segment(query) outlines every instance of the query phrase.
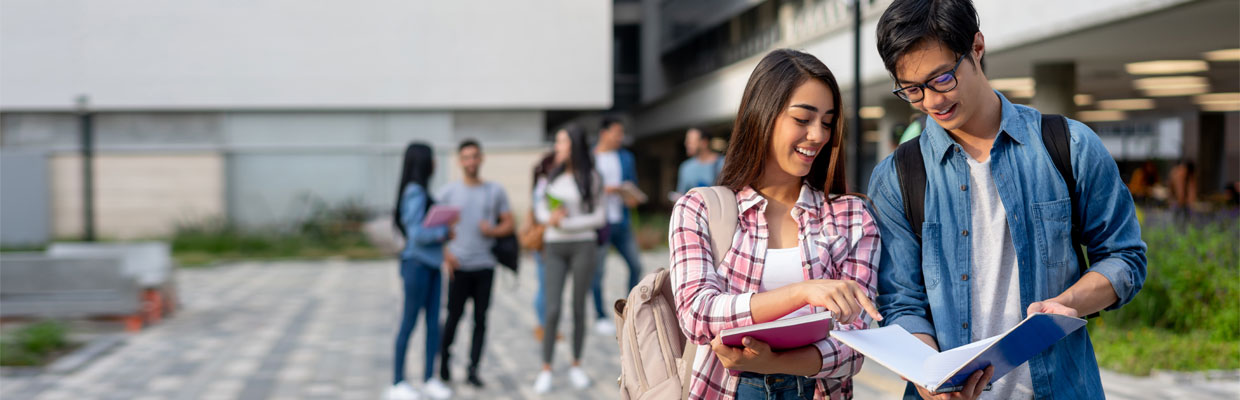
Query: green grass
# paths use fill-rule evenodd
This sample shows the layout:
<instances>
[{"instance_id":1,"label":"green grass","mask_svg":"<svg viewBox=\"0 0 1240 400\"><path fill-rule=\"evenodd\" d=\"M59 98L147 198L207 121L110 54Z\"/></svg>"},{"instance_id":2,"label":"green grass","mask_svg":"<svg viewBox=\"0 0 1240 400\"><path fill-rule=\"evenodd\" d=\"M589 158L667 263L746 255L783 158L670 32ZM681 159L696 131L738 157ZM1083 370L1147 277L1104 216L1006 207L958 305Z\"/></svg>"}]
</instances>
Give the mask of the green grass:
<instances>
[{"instance_id":1,"label":"green grass","mask_svg":"<svg viewBox=\"0 0 1240 400\"><path fill-rule=\"evenodd\" d=\"M72 347L67 337L67 329L64 324L53 321L42 321L27 325L0 337L0 365L7 366L38 366L43 365L49 361L56 355Z\"/></svg>"},{"instance_id":2,"label":"green grass","mask_svg":"<svg viewBox=\"0 0 1240 400\"><path fill-rule=\"evenodd\" d=\"M384 253L370 245L361 230L369 212L358 203L350 202L335 206L328 206L321 202L315 202L308 217L290 224L257 228L245 228L220 219L206 220L179 226L171 240L173 256L181 266L197 266L220 262L244 260L318 259L339 257L350 259L373 259L385 257Z\"/></svg>"},{"instance_id":3,"label":"green grass","mask_svg":"<svg viewBox=\"0 0 1240 400\"><path fill-rule=\"evenodd\" d=\"M1144 376L1156 369L1184 371L1240 368L1240 250L1240 221L1229 219L1210 223L1167 226L1143 227L1143 238L1147 243L1148 268L1144 286L1132 301L1119 310L1103 312L1101 317L1090 321L1090 331L1100 365L1106 368Z\"/></svg>"}]
</instances>

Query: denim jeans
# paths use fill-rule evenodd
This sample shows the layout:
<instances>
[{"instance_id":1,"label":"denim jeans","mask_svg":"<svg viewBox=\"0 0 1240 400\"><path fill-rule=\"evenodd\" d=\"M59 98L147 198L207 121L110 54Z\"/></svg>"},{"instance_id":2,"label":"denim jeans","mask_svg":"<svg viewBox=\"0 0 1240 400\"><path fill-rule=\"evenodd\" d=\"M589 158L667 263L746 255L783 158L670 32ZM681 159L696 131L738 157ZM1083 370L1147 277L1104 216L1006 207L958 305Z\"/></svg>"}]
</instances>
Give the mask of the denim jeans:
<instances>
[{"instance_id":1,"label":"denim jeans","mask_svg":"<svg viewBox=\"0 0 1240 400\"><path fill-rule=\"evenodd\" d=\"M533 251L531 252L536 265L536 275L538 279L538 286L533 301L533 305L540 324L545 326L545 308L544 269L544 263L542 255L543 251Z\"/></svg>"},{"instance_id":2,"label":"denim jeans","mask_svg":"<svg viewBox=\"0 0 1240 400\"><path fill-rule=\"evenodd\" d=\"M745 372L740 375L740 380L737 390L736 400L754 400L758 399L769 400L813 399L817 380L811 378L784 374L776 374L766 375L749 372Z\"/></svg>"},{"instance_id":3,"label":"denim jeans","mask_svg":"<svg viewBox=\"0 0 1240 400\"><path fill-rule=\"evenodd\" d=\"M440 331L439 316L441 292L441 271L437 266L433 267L424 265L412 259L401 259L400 273L403 281L404 301L400 328L396 338L395 347L394 373L393 384L406 380L404 370L409 339L416 325L418 314L425 307L426 337L423 381L428 380L432 377L434 363L440 344Z\"/></svg>"},{"instance_id":4,"label":"denim jeans","mask_svg":"<svg viewBox=\"0 0 1240 400\"><path fill-rule=\"evenodd\" d=\"M642 269L636 241L632 232L630 222L626 221L609 225L610 235L607 241L599 248L598 257L598 265L592 285L593 299L598 318L608 318L610 314L604 304L602 286L602 281L605 274L605 263L608 246L615 247L629 267L628 289L633 288L640 280L642 276ZM627 291L618 297L613 297L612 301L628 295Z\"/></svg>"}]
</instances>

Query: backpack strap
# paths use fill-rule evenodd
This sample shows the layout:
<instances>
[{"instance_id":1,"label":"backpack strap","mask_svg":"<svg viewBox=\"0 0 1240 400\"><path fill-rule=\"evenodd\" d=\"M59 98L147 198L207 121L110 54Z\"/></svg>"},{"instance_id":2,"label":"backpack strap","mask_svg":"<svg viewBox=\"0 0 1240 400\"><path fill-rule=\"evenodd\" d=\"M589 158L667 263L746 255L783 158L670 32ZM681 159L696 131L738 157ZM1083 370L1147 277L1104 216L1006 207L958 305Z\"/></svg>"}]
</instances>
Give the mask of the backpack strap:
<instances>
[{"instance_id":1,"label":"backpack strap","mask_svg":"<svg viewBox=\"0 0 1240 400\"><path fill-rule=\"evenodd\" d=\"M924 204L926 185L926 173L923 157L920 146L920 138L915 138L898 146L894 154L894 162L901 191L905 215L910 225L910 228L919 244L921 241L922 227L924 220Z\"/></svg>"},{"instance_id":2,"label":"backpack strap","mask_svg":"<svg viewBox=\"0 0 1240 400\"><path fill-rule=\"evenodd\" d=\"M1082 221L1077 212L1079 201L1079 194L1076 189L1076 180L1072 170L1070 142L1070 135L1066 118L1062 115L1050 114L1042 114L1041 132L1044 145L1056 168L1066 184L1070 195L1072 228L1071 233L1073 250L1077 257L1080 274L1084 275L1088 269L1087 260L1083 247Z\"/></svg>"},{"instance_id":3,"label":"backpack strap","mask_svg":"<svg viewBox=\"0 0 1240 400\"><path fill-rule=\"evenodd\" d=\"M735 193L725 186L695 187L687 195L697 192L702 194L708 217L708 231L711 237L711 247L714 266L717 270L725 255L730 250L738 223L738 211ZM687 370L681 374L682 382L681 399L687 399L689 392L692 374L692 365L698 346L692 342L686 340L681 360Z\"/></svg>"}]
</instances>

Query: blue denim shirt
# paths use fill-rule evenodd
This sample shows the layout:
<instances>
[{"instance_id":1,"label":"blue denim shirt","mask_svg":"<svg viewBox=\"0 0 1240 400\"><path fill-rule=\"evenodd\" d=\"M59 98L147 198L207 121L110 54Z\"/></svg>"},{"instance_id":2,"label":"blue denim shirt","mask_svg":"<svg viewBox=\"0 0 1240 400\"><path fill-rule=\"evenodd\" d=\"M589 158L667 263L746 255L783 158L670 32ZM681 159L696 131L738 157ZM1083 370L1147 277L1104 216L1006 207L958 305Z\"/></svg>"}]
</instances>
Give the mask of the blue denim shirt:
<instances>
[{"instance_id":1,"label":"blue denim shirt","mask_svg":"<svg viewBox=\"0 0 1240 400\"><path fill-rule=\"evenodd\" d=\"M930 122L919 139L927 175L921 246L917 241L904 214L902 197L892 156L887 157L874 170L869 186L884 244L878 276L878 307L886 325L896 324L910 332L934 335L941 351L954 348L985 338L971 338L970 283L962 277L971 273L971 242L965 231L971 227L971 205L967 185L971 184L966 154L936 122ZM1072 208L1067 187L1042 143L1040 111L1012 104L996 91L1001 101L1001 130L991 150L991 174L1004 207L1017 258L1022 313L1033 302L1058 296L1081 277L1071 240ZM1130 301L1139 292L1146 275L1146 247L1141 238L1132 197L1120 178L1116 164L1096 134L1083 123L1069 119L1071 162L1080 196L1076 212L1083 217L1083 238L1091 265L1088 271L1100 273L1110 281L1119 301L1107 309L1115 309ZM1080 329L1029 361L1036 398L1104 398L1096 359L1087 331Z\"/></svg>"},{"instance_id":2,"label":"blue denim shirt","mask_svg":"<svg viewBox=\"0 0 1240 400\"><path fill-rule=\"evenodd\" d=\"M425 227L421 226L426 214L426 205L429 200L429 194L424 188L415 183L409 183L403 190L401 200L400 217L405 226L406 244L401 254L402 259L410 259L430 268L440 269L443 259L443 245L446 240L448 230L447 226Z\"/></svg>"}]
</instances>

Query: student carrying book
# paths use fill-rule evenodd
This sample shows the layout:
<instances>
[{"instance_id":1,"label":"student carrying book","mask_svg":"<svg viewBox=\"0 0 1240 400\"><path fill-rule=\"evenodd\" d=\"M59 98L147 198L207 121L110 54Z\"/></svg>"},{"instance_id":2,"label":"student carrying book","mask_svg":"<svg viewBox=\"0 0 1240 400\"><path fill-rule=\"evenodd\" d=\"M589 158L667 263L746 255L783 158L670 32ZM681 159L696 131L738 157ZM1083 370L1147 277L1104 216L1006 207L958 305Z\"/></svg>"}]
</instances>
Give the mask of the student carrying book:
<instances>
[{"instance_id":1,"label":"student carrying book","mask_svg":"<svg viewBox=\"0 0 1240 400\"><path fill-rule=\"evenodd\" d=\"M752 399L780 398L851 399L851 377L861 369L863 357L831 338L781 353L772 351L768 345L750 338L742 349L721 344L720 335L723 330L814 312L831 311L840 330L863 329L869 325L863 315L881 318L872 303L876 290L876 266L880 252L878 228L861 198L845 193L840 89L830 70L816 58L803 52L780 49L765 56L752 73L745 88L719 184L735 192L738 220L729 252L713 255L703 195L695 191L676 202L670 223L671 279L679 325L690 341L702 346L696 353L689 389L689 399ZM715 257L724 257L717 269L714 264ZM728 370L740 371L739 377L729 374Z\"/></svg>"},{"instance_id":2,"label":"student carrying book","mask_svg":"<svg viewBox=\"0 0 1240 400\"><path fill-rule=\"evenodd\" d=\"M1102 141L1086 125L1012 103L990 85L984 72L985 38L979 30L978 14L969 0L895 0L884 13L877 24L877 48L894 82L894 94L930 116L921 137L907 142L874 169L869 188L884 240L878 303L886 324L897 325L940 352L956 348L1006 332L1030 314L1043 313L1083 316L1124 305L1138 293L1146 275L1145 245L1142 241L1132 199ZM1087 330L1079 329L995 382L991 391L982 393L994 370L981 371L959 392L934 395L921 386L908 385L905 397L942 399L1103 398L1099 372ZM1078 250L1088 246L1088 269Z\"/></svg>"}]
</instances>

